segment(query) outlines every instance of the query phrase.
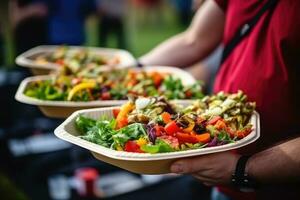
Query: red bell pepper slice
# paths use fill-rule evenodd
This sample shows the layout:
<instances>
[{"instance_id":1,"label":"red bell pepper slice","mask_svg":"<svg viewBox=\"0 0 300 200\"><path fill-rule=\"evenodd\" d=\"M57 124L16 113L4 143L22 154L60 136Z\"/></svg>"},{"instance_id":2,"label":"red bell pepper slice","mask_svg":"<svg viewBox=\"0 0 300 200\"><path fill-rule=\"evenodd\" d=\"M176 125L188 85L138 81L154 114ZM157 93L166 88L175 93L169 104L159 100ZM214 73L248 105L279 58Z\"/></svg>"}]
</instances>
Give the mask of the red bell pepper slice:
<instances>
[{"instance_id":1,"label":"red bell pepper slice","mask_svg":"<svg viewBox=\"0 0 300 200\"><path fill-rule=\"evenodd\" d=\"M210 134L208 133L202 133L204 134L195 135L195 137L196 137L198 142L204 143L208 143L211 139Z\"/></svg>"},{"instance_id":2,"label":"red bell pepper slice","mask_svg":"<svg viewBox=\"0 0 300 200\"><path fill-rule=\"evenodd\" d=\"M124 127L128 125L128 119L126 118L119 118L121 119L117 120L117 129L123 128Z\"/></svg>"},{"instance_id":3,"label":"red bell pepper slice","mask_svg":"<svg viewBox=\"0 0 300 200\"><path fill-rule=\"evenodd\" d=\"M244 138L245 137L251 133L252 129L250 128L246 128L242 130L237 130L236 132L236 136L240 139Z\"/></svg>"},{"instance_id":4,"label":"red bell pepper slice","mask_svg":"<svg viewBox=\"0 0 300 200\"><path fill-rule=\"evenodd\" d=\"M191 143L193 144L198 143L198 140L196 136L186 133L177 132L175 135L175 136L181 144L184 143Z\"/></svg>"},{"instance_id":5,"label":"red bell pepper slice","mask_svg":"<svg viewBox=\"0 0 300 200\"><path fill-rule=\"evenodd\" d=\"M215 128L219 130L226 129L227 126L226 123L222 120L221 119L217 121L214 126L215 126Z\"/></svg>"},{"instance_id":6,"label":"red bell pepper slice","mask_svg":"<svg viewBox=\"0 0 300 200\"><path fill-rule=\"evenodd\" d=\"M167 112L163 112L161 115L162 119L165 124L167 124L172 121L171 119L171 115Z\"/></svg>"}]
</instances>

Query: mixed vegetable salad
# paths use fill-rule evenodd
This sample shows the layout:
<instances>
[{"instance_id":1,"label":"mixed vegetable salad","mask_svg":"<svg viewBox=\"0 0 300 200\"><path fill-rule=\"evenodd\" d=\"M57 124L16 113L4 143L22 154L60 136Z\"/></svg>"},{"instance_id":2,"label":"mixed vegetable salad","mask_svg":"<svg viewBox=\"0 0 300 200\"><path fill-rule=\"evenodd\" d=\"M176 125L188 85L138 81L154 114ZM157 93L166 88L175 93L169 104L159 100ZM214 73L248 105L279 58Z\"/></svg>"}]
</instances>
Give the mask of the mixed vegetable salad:
<instances>
[{"instance_id":1,"label":"mixed vegetable salad","mask_svg":"<svg viewBox=\"0 0 300 200\"><path fill-rule=\"evenodd\" d=\"M202 92L202 83L200 82L187 86L182 83L181 79L175 77L170 74L165 73L153 72L137 71L128 69L130 70L118 70L106 72L103 72L96 77L90 77L90 78L74 76L57 76L50 80L41 80L29 83L24 93L27 96L43 100L68 101L82 101L105 100L122 100L126 99L128 94L132 94L142 96L159 96L163 94L168 99L196 99L201 98L204 96Z\"/></svg>"},{"instance_id":2,"label":"mixed vegetable salad","mask_svg":"<svg viewBox=\"0 0 300 200\"><path fill-rule=\"evenodd\" d=\"M210 147L233 143L247 136L252 130L252 126L249 122L252 114L255 108L255 103L247 101L247 96L240 90L237 94L225 94L221 92L215 95L207 96L191 105L185 108L179 105L170 104L164 97L148 98L139 98L131 97L129 101L118 109L113 110L114 119L104 118L96 120L81 115L76 118L76 127L81 133L80 137L88 141L116 150L121 151L141 153L156 153L169 152Z\"/></svg>"},{"instance_id":3,"label":"mixed vegetable salad","mask_svg":"<svg viewBox=\"0 0 300 200\"><path fill-rule=\"evenodd\" d=\"M43 54L35 58L35 62L39 64L44 64L53 63L57 64L62 67L64 75L65 74L76 74L87 68L90 69L98 69L100 65L101 66L106 65L115 65L120 63L120 59L117 56L110 58L103 56L91 51L88 49L71 49L70 47L66 46L62 46L58 48L52 53L47 54Z\"/></svg>"}]
</instances>

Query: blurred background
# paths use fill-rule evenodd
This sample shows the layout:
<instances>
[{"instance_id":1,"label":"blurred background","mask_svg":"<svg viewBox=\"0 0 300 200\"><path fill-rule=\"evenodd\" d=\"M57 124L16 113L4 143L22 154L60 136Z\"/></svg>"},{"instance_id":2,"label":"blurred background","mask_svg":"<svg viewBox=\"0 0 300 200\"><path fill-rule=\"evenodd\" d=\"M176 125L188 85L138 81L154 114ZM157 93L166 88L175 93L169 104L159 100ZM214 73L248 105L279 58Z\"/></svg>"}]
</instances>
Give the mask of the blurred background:
<instances>
[{"instance_id":1,"label":"blurred background","mask_svg":"<svg viewBox=\"0 0 300 200\"><path fill-rule=\"evenodd\" d=\"M164 40L186 29L190 22L195 11L201 4L202 0L60 0L0 0L0 131L0 189L1 199L126 199L209 199L210 189L202 185L191 177L185 176L152 176L132 174L96 160L91 156L90 152L73 146L58 139L53 135L53 131L61 121L43 117L38 108L18 103L14 99L14 95L21 80L31 75L26 69L16 66L14 60L17 55L37 45L54 44L79 45L118 48L125 49L131 52L135 57L139 57ZM90 191L95 186L97 190Z\"/></svg>"}]
</instances>

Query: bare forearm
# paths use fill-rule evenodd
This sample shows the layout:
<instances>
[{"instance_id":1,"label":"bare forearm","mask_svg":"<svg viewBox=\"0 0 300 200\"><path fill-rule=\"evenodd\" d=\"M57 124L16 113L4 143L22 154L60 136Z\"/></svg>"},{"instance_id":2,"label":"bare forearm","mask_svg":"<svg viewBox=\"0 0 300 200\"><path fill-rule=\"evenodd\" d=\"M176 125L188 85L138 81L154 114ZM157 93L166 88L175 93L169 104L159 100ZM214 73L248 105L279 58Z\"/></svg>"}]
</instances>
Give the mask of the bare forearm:
<instances>
[{"instance_id":1,"label":"bare forearm","mask_svg":"<svg viewBox=\"0 0 300 200\"><path fill-rule=\"evenodd\" d=\"M207 1L199 10L194 18L192 23L188 30L168 40L160 45L144 56L140 59L143 64L152 65L159 65L186 66L190 65L202 59L208 55L220 42L222 38L224 25L224 14L223 12L214 1Z\"/></svg>"},{"instance_id":2,"label":"bare forearm","mask_svg":"<svg viewBox=\"0 0 300 200\"><path fill-rule=\"evenodd\" d=\"M260 182L265 183L271 183L290 181L300 181L300 137L297 138L271 148L256 154L252 156L248 162L246 170L252 176Z\"/></svg>"}]
</instances>

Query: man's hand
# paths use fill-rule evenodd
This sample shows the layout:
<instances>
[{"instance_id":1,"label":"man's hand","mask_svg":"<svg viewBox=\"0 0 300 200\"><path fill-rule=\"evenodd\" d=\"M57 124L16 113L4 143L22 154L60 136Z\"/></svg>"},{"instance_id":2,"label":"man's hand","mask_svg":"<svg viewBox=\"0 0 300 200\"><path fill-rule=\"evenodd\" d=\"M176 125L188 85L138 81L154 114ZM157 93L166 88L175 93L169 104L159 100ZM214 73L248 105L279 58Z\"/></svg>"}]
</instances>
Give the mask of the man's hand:
<instances>
[{"instance_id":1,"label":"man's hand","mask_svg":"<svg viewBox=\"0 0 300 200\"><path fill-rule=\"evenodd\" d=\"M172 164L171 169L172 173L186 174L190 174L194 176L194 177L198 179L206 185L210 186L215 185L225 185L230 183L232 173L234 172L237 161L239 158L241 156L230 152L221 152L223 153L218 153L184 159L179 160Z\"/></svg>"}]
</instances>

